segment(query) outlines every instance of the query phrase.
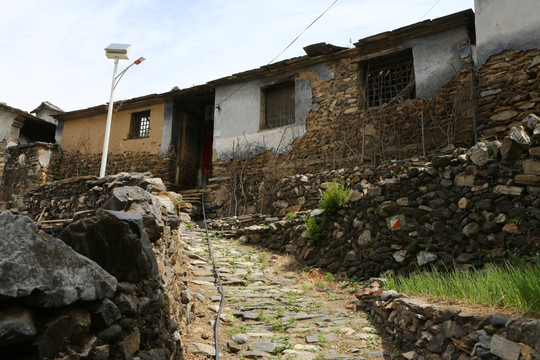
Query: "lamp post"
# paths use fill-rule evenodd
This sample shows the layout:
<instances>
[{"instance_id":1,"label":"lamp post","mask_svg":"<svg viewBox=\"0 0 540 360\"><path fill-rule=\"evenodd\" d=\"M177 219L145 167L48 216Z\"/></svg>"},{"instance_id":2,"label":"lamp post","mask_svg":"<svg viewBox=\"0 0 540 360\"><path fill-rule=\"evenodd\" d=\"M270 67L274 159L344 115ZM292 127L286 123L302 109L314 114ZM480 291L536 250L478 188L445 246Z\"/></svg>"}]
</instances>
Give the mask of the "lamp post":
<instances>
[{"instance_id":1,"label":"lamp post","mask_svg":"<svg viewBox=\"0 0 540 360\"><path fill-rule=\"evenodd\" d=\"M114 43L105 48L107 58L114 59L114 67L108 109L105 132L102 155L100 171L99 177L102 178L105 176L109 142L113 108L114 96L114 91L122 77L131 66L140 64L141 62L145 60L144 57L140 57L122 71L117 76L118 63L120 59L129 60L128 56L132 45L130 44L114 44Z\"/></svg>"}]
</instances>

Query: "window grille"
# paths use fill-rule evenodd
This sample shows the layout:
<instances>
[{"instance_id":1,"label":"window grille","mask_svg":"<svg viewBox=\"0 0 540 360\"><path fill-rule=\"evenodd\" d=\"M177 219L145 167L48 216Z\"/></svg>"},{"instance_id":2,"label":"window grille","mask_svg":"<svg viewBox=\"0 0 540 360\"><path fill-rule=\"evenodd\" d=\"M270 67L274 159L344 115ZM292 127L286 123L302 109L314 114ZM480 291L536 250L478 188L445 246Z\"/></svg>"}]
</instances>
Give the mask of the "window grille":
<instances>
[{"instance_id":1,"label":"window grille","mask_svg":"<svg viewBox=\"0 0 540 360\"><path fill-rule=\"evenodd\" d=\"M294 83L286 83L271 87L264 90L265 102L265 128L270 129L290 125L295 123L295 90Z\"/></svg>"},{"instance_id":2,"label":"window grille","mask_svg":"<svg viewBox=\"0 0 540 360\"><path fill-rule=\"evenodd\" d=\"M375 107L383 104L388 103L397 98L406 99L411 99L415 97L414 68L412 54L410 50L399 54L377 59L368 63L367 68L366 100L369 107Z\"/></svg>"},{"instance_id":3,"label":"window grille","mask_svg":"<svg viewBox=\"0 0 540 360\"><path fill-rule=\"evenodd\" d=\"M149 137L150 133L150 110L141 112L133 113L131 117L130 130L128 138L132 139Z\"/></svg>"}]
</instances>

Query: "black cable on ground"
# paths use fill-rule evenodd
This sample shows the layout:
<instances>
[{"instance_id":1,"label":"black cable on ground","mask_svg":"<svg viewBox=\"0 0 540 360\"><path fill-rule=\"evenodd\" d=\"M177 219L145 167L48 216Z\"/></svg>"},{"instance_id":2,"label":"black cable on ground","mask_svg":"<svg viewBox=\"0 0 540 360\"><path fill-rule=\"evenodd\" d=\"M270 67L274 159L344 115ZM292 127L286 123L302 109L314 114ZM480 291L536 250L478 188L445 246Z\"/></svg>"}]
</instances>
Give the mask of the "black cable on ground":
<instances>
[{"instance_id":1,"label":"black cable on ground","mask_svg":"<svg viewBox=\"0 0 540 360\"><path fill-rule=\"evenodd\" d=\"M221 313L224 305L225 298L222 284L218 269L214 258L208 229L204 203L204 197L205 193L203 189L201 202L202 204L203 220L206 234L210 257L212 261L213 265L215 280L217 284L218 289L221 295L221 299L214 326L215 348L215 359L218 360L219 358L219 326Z\"/></svg>"}]
</instances>

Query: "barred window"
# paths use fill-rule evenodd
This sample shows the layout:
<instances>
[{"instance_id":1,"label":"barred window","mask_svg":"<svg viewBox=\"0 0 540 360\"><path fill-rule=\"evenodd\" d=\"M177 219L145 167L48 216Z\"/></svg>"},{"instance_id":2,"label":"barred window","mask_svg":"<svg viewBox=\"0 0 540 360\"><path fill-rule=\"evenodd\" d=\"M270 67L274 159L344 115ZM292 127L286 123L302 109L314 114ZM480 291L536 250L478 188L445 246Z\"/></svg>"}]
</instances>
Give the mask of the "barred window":
<instances>
[{"instance_id":1,"label":"barred window","mask_svg":"<svg viewBox=\"0 0 540 360\"><path fill-rule=\"evenodd\" d=\"M270 129L290 125L295 123L295 89L294 82L286 82L263 89L264 101L264 126L261 128Z\"/></svg>"},{"instance_id":2,"label":"barred window","mask_svg":"<svg viewBox=\"0 0 540 360\"><path fill-rule=\"evenodd\" d=\"M366 99L368 107L375 107L399 99L411 99L415 98L415 82L412 52L410 50L388 56L374 59L368 62L365 67L366 75Z\"/></svg>"},{"instance_id":3,"label":"barred window","mask_svg":"<svg viewBox=\"0 0 540 360\"><path fill-rule=\"evenodd\" d=\"M139 112L131 114L130 132L129 130L128 138L133 139L149 137L150 133L150 110Z\"/></svg>"}]
</instances>

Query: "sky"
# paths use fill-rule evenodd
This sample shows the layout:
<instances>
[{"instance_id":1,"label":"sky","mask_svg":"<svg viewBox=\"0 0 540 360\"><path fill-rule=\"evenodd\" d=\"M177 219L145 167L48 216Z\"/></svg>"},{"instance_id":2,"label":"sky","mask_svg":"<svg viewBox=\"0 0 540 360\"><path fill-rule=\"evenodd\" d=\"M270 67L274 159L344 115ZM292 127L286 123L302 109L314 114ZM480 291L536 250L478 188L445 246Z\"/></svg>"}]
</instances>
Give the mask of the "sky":
<instances>
[{"instance_id":1,"label":"sky","mask_svg":"<svg viewBox=\"0 0 540 360\"><path fill-rule=\"evenodd\" d=\"M332 6L335 0L83 0L0 0L0 101L10 106L30 112L46 100L68 112L107 103L109 99L114 61L106 58L104 48L113 43L133 44L129 60L120 60L119 72L140 56L144 56L146 61L129 69L115 90L115 101L170 91L173 87L186 88L268 64L277 55L312 22L330 6L329 10L274 62L304 55L303 46L321 42L348 47L360 39L428 19L432 19L474 7L474 0L339 0Z\"/></svg>"}]
</instances>

